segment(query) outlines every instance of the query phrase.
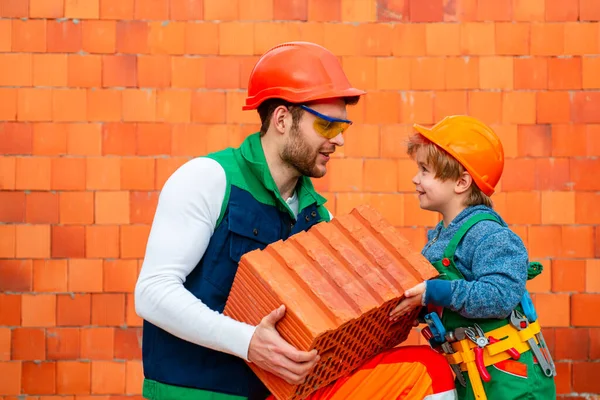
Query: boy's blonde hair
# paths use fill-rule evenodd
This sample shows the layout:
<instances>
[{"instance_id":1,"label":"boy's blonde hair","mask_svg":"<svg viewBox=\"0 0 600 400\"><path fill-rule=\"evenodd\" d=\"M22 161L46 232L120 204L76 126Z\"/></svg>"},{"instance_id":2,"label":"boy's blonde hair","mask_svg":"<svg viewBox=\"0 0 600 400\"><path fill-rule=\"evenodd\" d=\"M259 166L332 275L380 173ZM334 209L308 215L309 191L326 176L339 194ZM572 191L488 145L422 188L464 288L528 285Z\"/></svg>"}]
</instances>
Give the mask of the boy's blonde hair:
<instances>
[{"instance_id":1,"label":"boy's blonde hair","mask_svg":"<svg viewBox=\"0 0 600 400\"><path fill-rule=\"evenodd\" d=\"M418 151L422 148L426 151L426 162L433 167L435 174L435 178L439 179L443 181L449 180L458 180L466 170L455 158L420 134L416 133L408 138L407 152L410 157L414 159ZM493 209L493 203L490 197L483 193L476 184L475 181L472 181L469 194L465 202L465 206L485 205Z\"/></svg>"}]
</instances>

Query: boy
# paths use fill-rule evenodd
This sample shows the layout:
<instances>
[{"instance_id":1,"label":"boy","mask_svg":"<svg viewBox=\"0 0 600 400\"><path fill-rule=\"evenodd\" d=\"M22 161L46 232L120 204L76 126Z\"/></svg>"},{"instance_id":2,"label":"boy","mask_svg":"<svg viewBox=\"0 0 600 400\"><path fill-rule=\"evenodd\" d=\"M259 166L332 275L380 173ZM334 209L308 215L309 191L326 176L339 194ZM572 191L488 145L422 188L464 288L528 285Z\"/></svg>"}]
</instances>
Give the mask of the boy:
<instances>
[{"instance_id":1,"label":"boy","mask_svg":"<svg viewBox=\"0 0 600 400\"><path fill-rule=\"evenodd\" d=\"M445 352L448 360L462 370L465 385L456 384L460 399L514 399L518 398L539 399L555 399L554 365L541 337L534 309L530 305L526 285L529 264L527 251L522 241L493 209L491 197L503 171L504 159L502 144L492 129L476 119L466 116L449 116L429 129L415 124L418 133L409 139L408 154L417 162L418 172L413 179L421 208L440 213L443 219L428 235L428 242L421 253L441 272L439 279L428 281L406 291L406 298L389 314L393 320L421 305L436 311L446 333L455 333L455 337L444 335L445 339L450 341L455 354ZM476 344L478 333L484 333L487 340L483 338L482 347ZM517 332L520 328L530 330L525 334ZM529 319L521 318L524 312Z\"/></svg>"}]
</instances>

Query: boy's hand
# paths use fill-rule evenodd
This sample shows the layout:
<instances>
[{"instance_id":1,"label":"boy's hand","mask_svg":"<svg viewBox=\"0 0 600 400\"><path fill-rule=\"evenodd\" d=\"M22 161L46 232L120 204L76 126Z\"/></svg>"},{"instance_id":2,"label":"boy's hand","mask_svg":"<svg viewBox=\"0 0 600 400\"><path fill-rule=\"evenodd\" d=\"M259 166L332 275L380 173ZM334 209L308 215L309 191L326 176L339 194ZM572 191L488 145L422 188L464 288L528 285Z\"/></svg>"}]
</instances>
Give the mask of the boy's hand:
<instances>
[{"instance_id":1,"label":"boy's hand","mask_svg":"<svg viewBox=\"0 0 600 400\"><path fill-rule=\"evenodd\" d=\"M399 305L390 313L390 321L396 321L402 316L410 312L416 308L422 305L423 297L426 287L425 281L414 287L405 291L405 299L401 301Z\"/></svg>"}]
</instances>

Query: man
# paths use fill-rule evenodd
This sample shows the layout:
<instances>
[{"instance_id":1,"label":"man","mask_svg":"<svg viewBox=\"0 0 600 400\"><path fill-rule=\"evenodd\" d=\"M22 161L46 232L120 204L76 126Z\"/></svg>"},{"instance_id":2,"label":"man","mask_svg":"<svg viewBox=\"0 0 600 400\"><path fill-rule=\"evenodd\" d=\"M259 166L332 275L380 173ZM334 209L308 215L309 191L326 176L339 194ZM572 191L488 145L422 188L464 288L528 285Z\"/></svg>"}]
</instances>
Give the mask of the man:
<instances>
[{"instance_id":1,"label":"man","mask_svg":"<svg viewBox=\"0 0 600 400\"><path fill-rule=\"evenodd\" d=\"M315 191L310 179L324 176L331 154L344 143L342 134L352 124L347 118L346 106L356 104L365 92L351 86L337 58L323 47L311 43L293 42L277 46L264 54L251 72L245 110L257 109L261 120L261 132L249 136L239 148L225 150L189 161L181 167L168 179L162 190L148 241L144 263L135 290L136 312L144 319L143 356L145 378L143 396L156 400L179 399L264 399L270 394L245 362L251 362L293 384L301 383L319 359L317 351L307 352L296 350L279 336L274 324L286 313L283 306L269 313L256 328L222 315L241 255L292 235L331 217L324 205L325 199Z\"/></svg>"}]
</instances>

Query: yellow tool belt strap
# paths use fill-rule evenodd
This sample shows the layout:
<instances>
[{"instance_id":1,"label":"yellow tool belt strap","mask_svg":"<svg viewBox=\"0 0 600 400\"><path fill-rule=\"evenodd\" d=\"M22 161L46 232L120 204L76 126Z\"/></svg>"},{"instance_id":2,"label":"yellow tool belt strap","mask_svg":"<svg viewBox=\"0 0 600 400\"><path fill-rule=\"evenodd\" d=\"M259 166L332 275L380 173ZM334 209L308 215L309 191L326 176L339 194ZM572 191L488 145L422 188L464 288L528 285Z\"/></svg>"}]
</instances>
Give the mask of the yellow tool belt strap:
<instances>
[{"instance_id":1,"label":"yellow tool belt strap","mask_svg":"<svg viewBox=\"0 0 600 400\"><path fill-rule=\"evenodd\" d=\"M540 326L538 322L530 323L527 328L520 331L509 324L486 333L486 337L492 336L499 341L491 345L491 343L484 348L483 355L483 360L486 367L508 359L510 356L506 351L507 349L514 348L521 354L531 349L526 341L533 337L536 342L535 335L540 332ZM459 342L452 343L453 349L457 352L452 354L445 354L446 358L450 364L459 364L462 371L467 371L466 363L475 360L475 355L473 350L477 345L469 339L465 339ZM462 348L466 348L468 345L469 351L461 351Z\"/></svg>"}]
</instances>

